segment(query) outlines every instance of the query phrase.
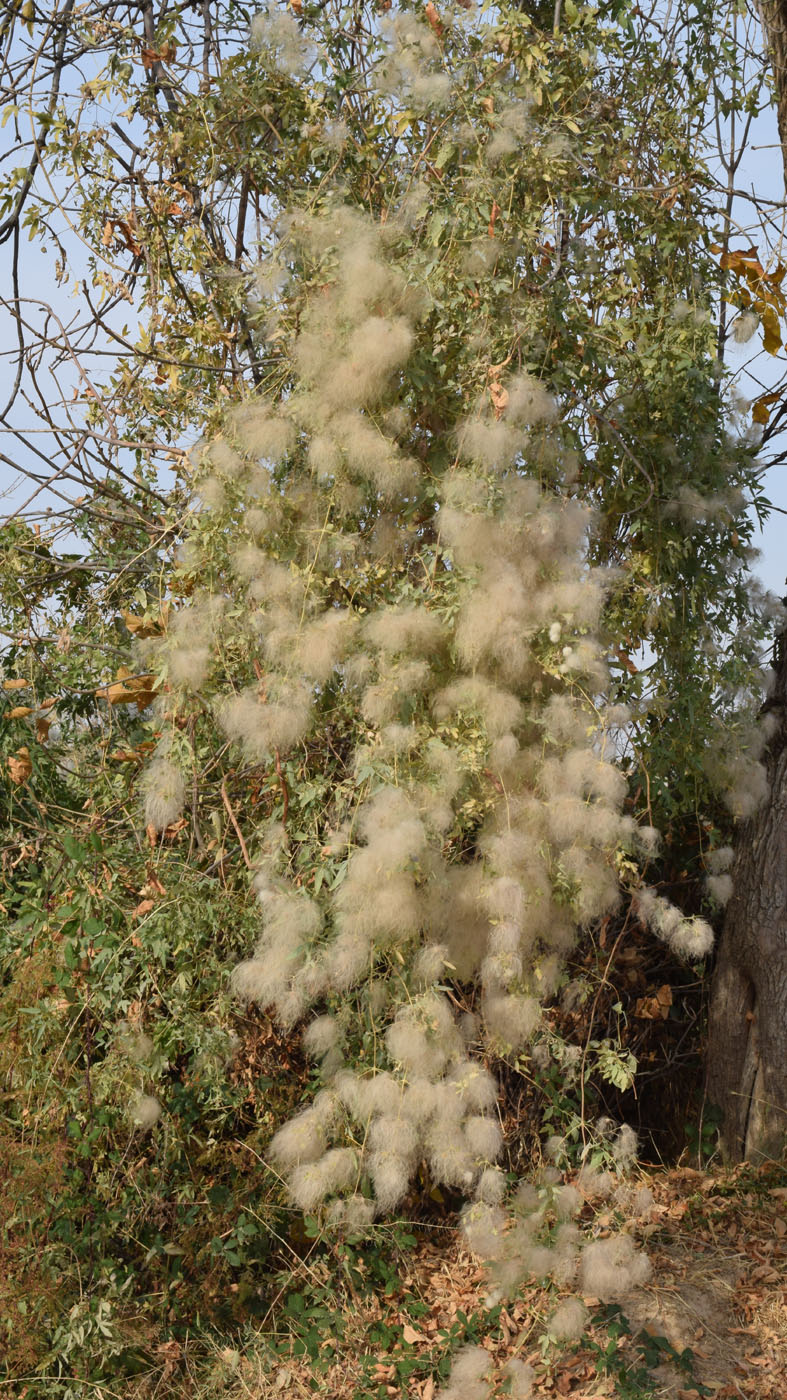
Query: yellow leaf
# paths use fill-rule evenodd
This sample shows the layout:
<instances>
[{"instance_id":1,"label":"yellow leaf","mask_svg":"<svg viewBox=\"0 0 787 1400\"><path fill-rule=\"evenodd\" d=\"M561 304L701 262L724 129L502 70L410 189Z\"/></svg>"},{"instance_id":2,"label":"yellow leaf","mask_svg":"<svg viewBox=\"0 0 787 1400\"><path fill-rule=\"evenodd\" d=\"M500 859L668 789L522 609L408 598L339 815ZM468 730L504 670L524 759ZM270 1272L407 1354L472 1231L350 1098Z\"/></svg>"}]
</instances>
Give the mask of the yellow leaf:
<instances>
[{"instance_id":1,"label":"yellow leaf","mask_svg":"<svg viewBox=\"0 0 787 1400\"><path fill-rule=\"evenodd\" d=\"M720 267L725 270L729 269L739 274L747 275L752 269L760 276L764 275L764 271L757 257L757 252L755 248L744 250L731 250L723 254L720 260Z\"/></svg>"},{"instance_id":2,"label":"yellow leaf","mask_svg":"<svg viewBox=\"0 0 787 1400\"><path fill-rule=\"evenodd\" d=\"M755 401L752 410L753 421L764 425L768 423L769 419L771 406L778 402L782 398L781 391L776 391L762 395Z\"/></svg>"},{"instance_id":3,"label":"yellow leaf","mask_svg":"<svg viewBox=\"0 0 787 1400\"><path fill-rule=\"evenodd\" d=\"M767 279L759 279L751 284L756 292L756 298L754 302L755 307L760 308L766 305L773 307L777 314L783 314L787 305L784 294L779 287L773 287L768 284Z\"/></svg>"},{"instance_id":4,"label":"yellow leaf","mask_svg":"<svg viewBox=\"0 0 787 1400\"><path fill-rule=\"evenodd\" d=\"M8 711L7 718L13 719L26 717L33 713L33 707L27 706L17 706Z\"/></svg>"},{"instance_id":5,"label":"yellow leaf","mask_svg":"<svg viewBox=\"0 0 787 1400\"><path fill-rule=\"evenodd\" d=\"M777 354L782 344L779 319L772 307L768 306L761 312L761 319L764 331L763 342L764 349L771 354Z\"/></svg>"},{"instance_id":6,"label":"yellow leaf","mask_svg":"<svg viewBox=\"0 0 787 1400\"><path fill-rule=\"evenodd\" d=\"M401 112L396 118L392 118L394 128L397 135L401 136L406 129L412 124L414 114L411 110Z\"/></svg>"},{"instance_id":7,"label":"yellow leaf","mask_svg":"<svg viewBox=\"0 0 787 1400\"><path fill-rule=\"evenodd\" d=\"M126 692L126 688L119 683L97 688L95 692L96 698L105 700L110 704L125 702L126 699L132 699L135 697L130 692Z\"/></svg>"},{"instance_id":8,"label":"yellow leaf","mask_svg":"<svg viewBox=\"0 0 787 1400\"><path fill-rule=\"evenodd\" d=\"M12 678L3 680L3 689L7 691L16 691L28 688L29 682L20 678Z\"/></svg>"}]
</instances>

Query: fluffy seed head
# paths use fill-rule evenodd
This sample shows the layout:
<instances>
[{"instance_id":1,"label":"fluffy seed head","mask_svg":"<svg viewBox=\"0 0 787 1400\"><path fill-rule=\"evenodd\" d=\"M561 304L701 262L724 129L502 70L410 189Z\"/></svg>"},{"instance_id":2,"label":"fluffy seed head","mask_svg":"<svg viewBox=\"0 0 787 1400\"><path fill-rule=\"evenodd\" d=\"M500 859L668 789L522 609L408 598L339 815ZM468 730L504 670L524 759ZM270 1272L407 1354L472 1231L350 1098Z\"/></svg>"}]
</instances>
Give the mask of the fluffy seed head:
<instances>
[{"instance_id":1,"label":"fluffy seed head","mask_svg":"<svg viewBox=\"0 0 787 1400\"><path fill-rule=\"evenodd\" d=\"M302 1039L305 1052L311 1057L318 1058L326 1054L338 1045L340 1038L340 1030L335 1017L328 1015L323 1015L312 1021L304 1031Z\"/></svg>"},{"instance_id":2,"label":"fluffy seed head","mask_svg":"<svg viewBox=\"0 0 787 1400\"><path fill-rule=\"evenodd\" d=\"M271 1161L282 1167L291 1167L304 1163L314 1163L323 1155L325 1148L325 1133L321 1114L312 1107L303 1111L280 1128L271 1141L268 1151Z\"/></svg>"},{"instance_id":3,"label":"fluffy seed head","mask_svg":"<svg viewBox=\"0 0 787 1400\"><path fill-rule=\"evenodd\" d=\"M575 1297L563 1299L549 1319L547 1330L550 1336L562 1341L571 1341L578 1340L584 1332L588 1316L588 1311L580 1299Z\"/></svg>"},{"instance_id":4,"label":"fluffy seed head","mask_svg":"<svg viewBox=\"0 0 787 1400\"><path fill-rule=\"evenodd\" d=\"M604 1240L595 1241L585 1246L581 1256L580 1271L581 1288L584 1294L600 1298L604 1303L622 1299L633 1288L647 1281L651 1273L651 1265L646 1256L638 1251L630 1236L624 1234Z\"/></svg>"},{"instance_id":5,"label":"fluffy seed head","mask_svg":"<svg viewBox=\"0 0 787 1400\"><path fill-rule=\"evenodd\" d=\"M482 1115L473 1115L466 1120L464 1126L464 1134L471 1153L482 1162L494 1162L499 1155L502 1147L502 1136L499 1126L493 1118Z\"/></svg>"},{"instance_id":6,"label":"fluffy seed head","mask_svg":"<svg viewBox=\"0 0 787 1400\"><path fill-rule=\"evenodd\" d=\"M133 1124L142 1131L149 1131L160 1118L162 1111L162 1106L159 1100L154 1096L142 1093L138 1093L132 1100L129 1111Z\"/></svg>"},{"instance_id":7,"label":"fluffy seed head","mask_svg":"<svg viewBox=\"0 0 787 1400\"><path fill-rule=\"evenodd\" d=\"M505 1372L508 1394L512 1400L531 1400L535 1375L532 1367L517 1358L513 1358L506 1365Z\"/></svg>"},{"instance_id":8,"label":"fluffy seed head","mask_svg":"<svg viewBox=\"0 0 787 1400\"><path fill-rule=\"evenodd\" d=\"M163 830L178 819L185 803L186 790L184 778L177 767L166 757L154 758L147 769L143 779L142 787L144 795L144 812L146 824L151 826L158 832Z\"/></svg>"},{"instance_id":9,"label":"fluffy seed head","mask_svg":"<svg viewBox=\"0 0 787 1400\"><path fill-rule=\"evenodd\" d=\"M372 1181L375 1197L379 1210L384 1213L388 1213L401 1203L409 1188L410 1174L410 1165L407 1159L399 1155L396 1151L390 1149L371 1153L368 1160L368 1170Z\"/></svg>"},{"instance_id":10,"label":"fluffy seed head","mask_svg":"<svg viewBox=\"0 0 787 1400\"><path fill-rule=\"evenodd\" d=\"M440 1394L439 1400L484 1400L490 1393L489 1373L491 1368L491 1359L486 1351L481 1347L467 1346L458 1351L453 1360L448 1385Z\"/></svg>"},{"instance_id":11,"label":"fluffy seed head","mask_svg":"<svg viewBox=\"0 0 787 1400\"><path fill-rule=\"evenodd\" d=\"M289 1191L296 1205L305 1212L311 1212L318 1208L329 1195L349 1188L357 1179L358 1165L356 1153L350 1148L337 1148L329 1151L317 1159L297 1166L289 1176Z\"/></svg>"}]
</instances>

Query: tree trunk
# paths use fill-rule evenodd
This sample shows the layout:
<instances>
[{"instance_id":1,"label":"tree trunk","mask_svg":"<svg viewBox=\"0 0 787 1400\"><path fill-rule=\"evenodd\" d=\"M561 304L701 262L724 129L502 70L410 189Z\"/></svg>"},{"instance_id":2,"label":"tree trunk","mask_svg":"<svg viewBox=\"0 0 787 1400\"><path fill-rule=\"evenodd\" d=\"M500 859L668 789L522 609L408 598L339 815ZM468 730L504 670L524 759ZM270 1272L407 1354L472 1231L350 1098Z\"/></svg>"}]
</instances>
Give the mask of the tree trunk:
<instances>
[{"instance_id":1,"label":"tree trunk","mask_svg":"<svg viewBox=\"0 0 787 1400\"><path fill-rule=\"evenodd\" d=\"M727 909L711 996L708 1055L708 1099L723 1111L722 1148L730 1161L770 1159L781 1155L787 1134L787 633L783 633L776 648L776 682L770 703L779 723L766 752L771 794L757 813L740 827L733 870L734 891Z\"/></svg>"},{"instance_id":2,"label":"tree trunk","mask_svg":"<svg viewBox=\"0 0 787 1400\"><path fill-rule=\"evenodd\" d=\"M779 134L782 147L785 181L787 187L787 0L759 0L758 7L774 79Z\"/></svg>"}]
</instances>

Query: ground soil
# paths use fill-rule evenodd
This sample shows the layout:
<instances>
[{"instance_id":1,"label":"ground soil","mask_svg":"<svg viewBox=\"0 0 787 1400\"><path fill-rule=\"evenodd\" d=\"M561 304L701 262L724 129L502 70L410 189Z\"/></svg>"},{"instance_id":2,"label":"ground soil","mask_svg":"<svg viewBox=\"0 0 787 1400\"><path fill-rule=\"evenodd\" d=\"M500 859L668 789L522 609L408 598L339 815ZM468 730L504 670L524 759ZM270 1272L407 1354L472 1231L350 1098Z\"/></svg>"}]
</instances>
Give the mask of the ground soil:
<instances>
[{"instance_id":1,"label":"ground soil","mask_svg":"<svg viewBox=\"0 0 787 1400\"><path fill-rule=\"evenodd\" d=\"M322 1248L292 1259L263 1323L227 1348L217 1347L206 1364L205 1352L170 1343L159 1367L132 1390L137 1400L300 1400L441 1400L436 1365L467 1338L491 1353L494 1400L505 1400L504 1367L514 1357L532 1366L534 1400L787 1400L787 1170L774 1165L730 1171L688 1168L639 1173L634 1185L649 1188L653 1204L627 1226L652 1261L652 1279L621 1300L619 1312L604 1311L596 1299L585 1298L593 1321L579 1342L545 1345L547 1319L555 1304L555 1293L533 1283L501 1310L495 1328L485 1305L490 1284L484 1269L463 1245L453 1218L412 1224L414 1243L402 1254L391 1240L389 1286L370 1290L344 1283L341 1253ZM304 1328L288 1322L283 1304L291 1289L322 1302L316 1369L303 1350ZM621 1222L613 1202L584 1209L583 1225L597 1235L619 1230Z\"/></svg>"},{"instance_id":2,"label":"ground soil","mask_svg":"<svg viewBox=\"0 0 787 1400\"><path fill-rule=\"evenodd\" d=\"M651 1282L630 1294L621 1305L631 1333L617 1342L615 1374L604 1374L598 1351L610 1345L608 1325L594 1325L582 1343L544 1351L539 1343L552 1300L537 1286L526 1290L501 1313L498 1337L481 1341L489 1350L499 1377L507 1360L516 1355L535 1367L534 1397L570 1397L581 1400L630 1395L665 1400L784 1400L787 1395L787 1184L784 1174L770 1169L729 1173L682 1168L641 1177L654 1196L654 1205L634 1229L654 1264ZM423 1231L409 1256L402 1278L401 1300L417 1295L430 1308L405 1335L417 1353L426 1355L451 1324L482 1309L488 1286L484 1271L462 1246L454 1229ZM370 1369L367 1337L391 1308L386 1299L356 1299L340 1356L320 1377L317 1393L333 1400L350 1400L365 1373L364 1391L398 1400L431 1400L440 1393L431 1377L401 1385L395 1364L379 1349ZM243 1394L266 1400L270 1396L304 1397L316 1394L309 1365L295 1356L266 1363L260 1354L240 1360L240 1371L246 1370ZM642 1335L665 1339L669 1347L657 1343L645 1383L634 1380L643 1363ZM692 1358L682 1367L669 1358L689 1348ZM604 1232L603 1211L595 1227Z\"/></svg>"}]
</instances>

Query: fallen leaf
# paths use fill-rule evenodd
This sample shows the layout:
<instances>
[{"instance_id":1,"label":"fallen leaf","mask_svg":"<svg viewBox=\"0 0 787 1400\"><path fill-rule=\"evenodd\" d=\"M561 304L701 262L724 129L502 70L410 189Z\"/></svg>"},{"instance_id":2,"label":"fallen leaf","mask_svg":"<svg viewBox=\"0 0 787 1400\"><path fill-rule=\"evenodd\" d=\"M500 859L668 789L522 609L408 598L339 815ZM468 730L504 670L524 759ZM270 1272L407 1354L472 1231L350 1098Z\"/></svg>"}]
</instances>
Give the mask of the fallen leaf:
<instances>
[{"instance_id":1,"label":"fallen leaf","mask_svg":"<svg viewBox=\"0 0 787 1400\"><path fill-rule=\"evenodd\" d=\"M132 918L138 918L143 916L149 912L154 908L154 900L150 899L144 899L138 904L132 912Z\"/></svg>"}]
</instances>

